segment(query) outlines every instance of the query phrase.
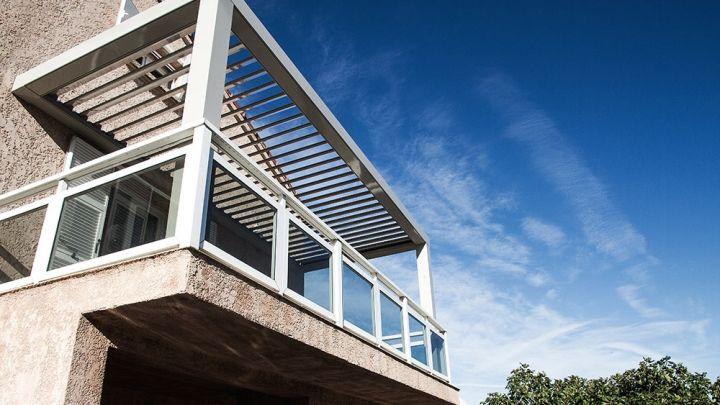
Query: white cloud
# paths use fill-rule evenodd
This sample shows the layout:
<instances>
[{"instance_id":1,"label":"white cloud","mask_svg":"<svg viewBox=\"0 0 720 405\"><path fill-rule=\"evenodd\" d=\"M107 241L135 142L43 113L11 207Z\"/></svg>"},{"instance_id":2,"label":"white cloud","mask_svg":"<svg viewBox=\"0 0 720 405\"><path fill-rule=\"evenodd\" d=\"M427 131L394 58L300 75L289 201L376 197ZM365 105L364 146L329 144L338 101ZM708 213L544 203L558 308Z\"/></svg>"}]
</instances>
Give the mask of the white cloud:
<instances>
[{"instance_id":1,"label":"white cloud","mask_svg":"<svg viewBox=\"0 0 720 405\"><path fill-rule=\"evenodd\" d=\"M622 323L599 318L581 319L565 315L546 305L530 301L521 295L511 294L469 269L456 266L455 261L440 257L435 266L436 290L440 319L449 331L450 350L455 382L460 386L463 398L469 403L476 403L488 393L503 390L508 373L522 362L544 371L555 379L573 374L588 377L606 376L635 366L645 356L659 357L669 355L696 370L709 370L720 358L720 351L705 339L706 320L651 321L636 323Z\"/></svg>"},{"instance_id":2,"label":"white cloud","mask_svg":"<svg viewBox=\"0 0 720 405\"><path fill-rule=\"evenodd\" d=\"M528 150L535 167L551 184L567 198L576 213L588 242L599 251L607 254L618 260L625 260L646 254L646 239L628 222L611 201L604 185L585 164L580 156L568 143L554 121L542 110L526 99L511 79L500 74L485 78L479 88L488 101L494 105L507 121L506 136L520 144Z\"/></svg>"},{"instance_id":3,"label":"white cloud","mask_svg":"<svg viewBox=\"0 0 720 405\"><path fill-rule=\"evenodd\" d=\"M547 246L555 248L563 244L566 237L564 232L559 227L542 221L536 218L527 217L522 220L522 228L524 233L531 238L539 241L547 245Z\"/></svg>"},{"instance_id":4,"label":"white cloud","mask_svg":"<svg viewBox=\"0 0 720 405\"><path fill-rule=\"evenodd\" d=\"M639 294L640 287L632 284L627 284L617 288L617 292L618 294L624 302L636 311L642 316L646 318L656 318L664 315L663 311L653 307L648 304L645 299L641 298Z\"/></svg>"}]
</instances>

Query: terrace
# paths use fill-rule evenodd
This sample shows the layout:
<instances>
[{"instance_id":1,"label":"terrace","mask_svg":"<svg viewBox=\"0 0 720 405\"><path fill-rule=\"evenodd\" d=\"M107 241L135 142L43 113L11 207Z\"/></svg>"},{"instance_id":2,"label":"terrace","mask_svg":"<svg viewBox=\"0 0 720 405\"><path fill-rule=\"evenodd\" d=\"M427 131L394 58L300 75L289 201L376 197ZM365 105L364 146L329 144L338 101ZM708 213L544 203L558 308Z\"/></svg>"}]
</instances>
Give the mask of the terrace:
<instances>
[{"instance_id":1,"label":"terrace","mask_svg":"<svg viewBox=\"0 0 720 405\"><path fill-rule=\"evenodd\" d=\"M247 6L239 0L168 0L16 77L13 93L49 114L76 133L62 172L0 196L0 245L3 249L0 265L0 293L175 249L192 248L410 365L441 380L450 381L446 330L435 320L427 238L367 158ZM368 259L406 251L417 251L421 303L415 303Z\"/></svg>"}]
</instances>

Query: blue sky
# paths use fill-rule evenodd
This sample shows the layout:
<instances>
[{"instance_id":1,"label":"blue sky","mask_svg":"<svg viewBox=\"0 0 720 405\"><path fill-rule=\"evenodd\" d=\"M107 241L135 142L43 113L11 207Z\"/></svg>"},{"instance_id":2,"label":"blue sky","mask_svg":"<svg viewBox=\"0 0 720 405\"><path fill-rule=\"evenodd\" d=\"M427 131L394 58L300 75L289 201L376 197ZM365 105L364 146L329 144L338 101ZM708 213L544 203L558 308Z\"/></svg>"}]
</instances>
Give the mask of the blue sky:
<instances>
[{"instance_id":1,"label":"blue sky","mask_svg":"<svg viewBox=\"0 0 720 405\"><path fill-rule=\"evenodd\" d=\"M507 373L523 361L556 377L576 374L588 377L610 374L633 366L644 356L670 355L696 370L720 375L720 321L718 317L720 277L720 55L719 2L646 2L360 2L253 0L250 5L430 234L439 318L449 330L453 375L465 401L474 404L488 392L502 390ZM376 260L377 265L413 295L417 292L412 254Z\"/></svg>"}]
</instances>

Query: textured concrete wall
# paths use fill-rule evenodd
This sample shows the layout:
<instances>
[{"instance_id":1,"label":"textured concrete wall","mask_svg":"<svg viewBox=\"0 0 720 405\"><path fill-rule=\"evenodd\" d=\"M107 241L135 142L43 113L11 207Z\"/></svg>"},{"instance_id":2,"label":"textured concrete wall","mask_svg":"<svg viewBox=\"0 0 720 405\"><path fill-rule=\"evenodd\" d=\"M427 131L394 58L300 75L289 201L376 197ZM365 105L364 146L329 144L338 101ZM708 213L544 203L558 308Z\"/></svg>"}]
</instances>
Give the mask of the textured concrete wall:
<instances>
[{"instance_id":1,"label":"textured concrete wall","mask_svg":"<svg viewBox=\"0 0 720 405\"><path fill-rule=\"evenodd\" d=\"M71 371L71 365L81 314L99 309L148 300L184 291L186 280L186 263L190 256L185 250L158 256L151 260L141 260L29 288L0 295L0 390L0 404L58 404L63 403L70 375L79 378L81 370L92 366L88 365Z\"/></svg>"},{"instance_id":2,"label":"textured concrete wall","mask_svg":"<svg viewBox=\"0 0 720 405\"><path fill-rule=\"evenodd\" d=\"M9 191L57 172L62 166L72 133L67 128L34 107L22 103L10 93L16 76L115 25L120 0L4 0L0 9L0 62L0 181L0 194ZM155 4L156 0L135 0L136 4L141 11Z\"/></svg>"},{"instance_id":3,"label":"textured concrete wall","mask_svg":"<svg viewBox=\"0 0 720 405\"><path fill-rule=\"evenodd\" d=\"M180 250L98 270L0 295L0 404L48 403L99 404L108 349L140 357L150 364L189 375L201 375L223 383L278 395L304 395L314 404L341 403L412 403L416 404L457 403L457 389L403 362L214 262L198 252Z\"/></svg>"}]
</instances>

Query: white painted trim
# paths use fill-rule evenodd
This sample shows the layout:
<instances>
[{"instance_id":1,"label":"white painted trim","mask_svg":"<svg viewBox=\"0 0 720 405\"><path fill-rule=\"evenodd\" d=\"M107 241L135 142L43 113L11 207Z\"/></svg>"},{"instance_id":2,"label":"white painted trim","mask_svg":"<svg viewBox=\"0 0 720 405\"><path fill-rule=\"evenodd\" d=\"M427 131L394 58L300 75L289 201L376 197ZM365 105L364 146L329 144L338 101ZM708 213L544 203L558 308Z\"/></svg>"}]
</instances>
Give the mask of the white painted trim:
<instances>
[{"instance_id":1,"label":"white painted trim","mask_svg":"<svg viewBox=\"0 0 720 405\"><path fill-rule=\"evenodd\" d=\"M278 211L280 210L280 206L278 202L253 182L251 181L224 157L218 154L214 154L214 160L227 172L233 177L271 206Z\"/></svg>"},{"instance_id":2,"label":"white painted trim","mask_svg":"<svg viewBox=\"0 0 720 405\"><path fill-rule=\"evenodd\" d=\"M275 217L275 222L274 227L275 231L273 241L274 246L273 251L273 268L274 278L278 285L280 292L283 293L287 290L288 280L288 260L289 238L289 220L284 197L281 197L278 203L278 208Z\"/></svg>"},{"instance_id":3,"label":"white painted trim","mask_svg":"<svg viewBox=\"0 0 720 405\"><path fill-rule=\"evenodd\" d=\"M378 342L382 341L381 330L381 322L380 299L380 288L377 276L373 276L372 281L372 297L373 323L373 327L375 336Z\"/></svg>"},{"instance_id":4,"label":"white painted trim","mask_svg":"<svg viewBox=\"0 0 720 405\"><path fill-rule=\"evenodd\" d=\"M167 238L134 247L69 265L48 271L39 276L35 281L38 282L61 278L67 276L89 270L95 269L152 255L157 253L174 249L178 247L177 240L173 237Z\"/></svg>"},{"instance_id":5,"label":"white painted trim","mask_svg":"<svg viewBox=\"0 0 720 405\"><path fill-rule=\"evenodd\" d=\"M31 272L31 278L36 281L42 278L48 268L54 246L56 234L58 228L64 202L63 192L67 189L67 184L64 180L60 180L57 186L55 195L50 197L37 245Z\"/></svg>"},{"instance_id":6,"label":"white painted trim","mask_svg":"<svg viewBox=\"0 0 720 405\"><path fill-rule=\"evenodd\" d=\"M202 119L219 126L224 92L229 40L231 32L231 25L233 13L233 6L230 0L200 0L191 58L192 62L188 75L182 122L184 124Z\"/></svg>"},{"instance_id":7,"label":"white painted trim","mask_svg":"<svg viewBox=\"0 0 720 405\"><path fill-rule=\"evenodd\" d=\"M410 348L410 339L409 320L408 297L401 297L402 306L401 304L403 322L402 327L403 339L403 343L405 358L406 361L411 362L412 358Z\"/></svg>"},{"instance_id":8,"label":"white painted trim","mask_svg":"<svg viewBox=\"0 0 720 405\"><path fill-rule=\"evenodd\" d=\"M427 243L418 247L416 251L417 274L420 297L420 304L424 310L425 313L431 316L435 316L435 306L433 284L430 261L430 253L429 246Z\"/></svg>"},{"instance_id":9,"label":"white painted trim","mask_svg":"<svg viewBox=\"0 0 720 405\"><path fill-rule=\"evenodd\" d=\"M334 314L334 320L337 325L342 325L344 316L343 295L343 251L342 242L335 240L332 247L331 272L332 270L332 306Z\"/></svg>"},{"instance_id":10,"label":"white painted trim","mask_svg":"<svg viewBox=\"0 0 720 405\"><path fill-rule=\"evenodd\" d=\"M331 322L334 322L334 315L332 312L318 304L305 297L294 291L288 288L282 295L292 301L302 306L320 316Z\"/></svg>"},{"instance_id":11,"label":"white painted trim","mask_svg":"<svg viewBox=\"0 0 720 405\"><path fill-rule=\"evenodd\" d=\"M139 163L122 169L104 176L76 186L69 188L61 193L63 198L68 198L92 189L137 173L176 159L184 155L188 152L188 147L186 146L181 148L172 150Z\"/></svg>"},{"instance_id":12,"label":"white painted trim","mask_svg":"<svg viewBox=\"0 0 720 405\"><path fill-rule=\"evenodd\" d=\"M48 196L19 207L13 209L2 213L0 213L0 222L11 219L18 216L22 215L40 208L47 205L52 200L53 196Z\"/></svg>"},{"instance_id":13,"label":"white painted trim","mask_svg":"<svg viewBox=\"0 0 720 405\"><path fill-rule=\"evenodd\" d=\"M193 140L186 155L178 206L178 212L179 216L176 223L176 234L181 247L192 247L198 249L204 237L202 230L204 222L206 204L208 199L209 175L211 168L211 138L210 131L202 125L194 128Z\"/></svg>"},{"instance_id":14,"label":"white painted trim","mask_svg":"<svg viewBox=\"0 0 720 405\"><path fill-rule=\"evenodd\" d=\"M291 213L289 213L288 216L292 224L298 227L326 249L332 253L334 247L327 242L317 233L322 231L316 227L317 231L314 230L301 221L301 220Z\"/></svg>"},{"instance_id":15,"label":"white painted trim","mask_svg":"<svg viewBox=\"0 0 720 405\"><path fill-rule=\"evenodd\" d=\"M33 284L33 281L30 275L22 278L15 280L10 281L0 284L0 294L1 294L27 286Z\"/></svg>"},{"instance_id":16,"label":"white painted trim","mask_svg":"<svg viewBox=\"0 0 720 405\"><path fill-rule=\"evenodd\" d=\"M231 255L208 241L204 240L201 244L199 250L205 253L209 256L236 271L246 277L254 281L263 286L276 292L280 292L277 282L272 278L269 277L240 260Z\"/></svg>"},{"instance_id":17,"label":"white painted trim","mask_svg":"<svg viewBox=\"0 0 720 405\"><path fill-rule=\"evenodd\" d=\"M364 340L378 347L378 340L375 335L371 334L359 327L355 325L350 321L344 320L343 325L344 329Z\"/></svg>"},{"instance_id":18,"label":"white painted trim","mask_svg":"<svg viewBox=\"0 0 720 405\"><path fill-rule=\"evenodd\" d=\"M169 149L186 140L190 139L192 135L192 127L182 127L127 147L64 171L29 184L7 193L0 195L0 205L5 205L56 186L57 181L64 180L70 181L83 176L119 165L140 157L162 150Z\"/></svg>"},{"instance_id":19,"label":"white painted trim","mask_svg":"<svg viewBox=\"0 0 720 405\"><path fill-rule=\"evenodd\" d=\"M17 76L13 85L12 92L31 83L88 54L110 44L114 41L142 28L157 19L196 0L167 0L147 10L135 17L127 20L101 33L78 45Z\"/></svg>"}]
</instances>

